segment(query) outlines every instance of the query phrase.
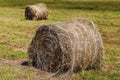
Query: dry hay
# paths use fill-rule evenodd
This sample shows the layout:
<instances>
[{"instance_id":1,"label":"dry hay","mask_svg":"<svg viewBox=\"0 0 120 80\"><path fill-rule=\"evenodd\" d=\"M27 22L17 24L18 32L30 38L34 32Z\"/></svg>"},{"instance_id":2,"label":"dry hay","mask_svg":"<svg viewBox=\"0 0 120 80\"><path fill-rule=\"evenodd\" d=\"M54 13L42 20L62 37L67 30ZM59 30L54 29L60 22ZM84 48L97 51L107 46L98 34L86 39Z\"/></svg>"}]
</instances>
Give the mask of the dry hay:
<instances>
[{"instance_id":1,"label":"dry hay","mask_svg":"<svg viewBox=\"0 0 120 80\"><path fill-rule=\"evenodd\" d=\"M68 75L73 75L71 74L75 71L78 71L82 69L100 68L102 63L101 60L102 60L103 50L103 45L100 33L98 31L93 23L94 22L89 21L85 19L76 19L69 22L60 23L52 24L47 24L43 25L37 29L35 36L33 38L28 50L29 57L30 63L31 65L44 71L45 71L56 74L53 76L59 76L60 78L60 80L69 80L72 78L68 79L65 77ZM62 75L63 74L65 75ZM61 75L63 76L60 76Z\"/></svg>"},{"instance_id":2,"label":"dry hay","mask_svg":"<svg viewBox=\"0 0 120 80\"><path fill-rule=\"evenodd\" d=\"M48 17L48 11L46 5L43 3L39 3L41 4L29 5L25 8L25 19L28 20L41 20L49 18Z\"/></svg>"}]
</instances>

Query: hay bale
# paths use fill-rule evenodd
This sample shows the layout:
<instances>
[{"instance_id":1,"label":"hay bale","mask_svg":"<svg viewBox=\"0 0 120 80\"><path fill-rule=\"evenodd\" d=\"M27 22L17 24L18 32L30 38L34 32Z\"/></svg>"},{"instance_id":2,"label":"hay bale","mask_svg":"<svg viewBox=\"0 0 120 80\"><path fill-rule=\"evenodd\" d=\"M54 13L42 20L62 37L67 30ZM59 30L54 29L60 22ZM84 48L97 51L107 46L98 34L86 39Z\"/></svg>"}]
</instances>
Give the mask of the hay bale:
<instances>
[{"instance_id":1,"label":"hay bale","mask_svg":"<svg viewBox=\"0 0 120 80\"><path fill-rule=\"evenodd\" d=\"M68 73L72 74L74 71L78 71L82 69L100 68L102 61L101 63L103 52L103 45L100 33L98 31L93 23L94 22L89 21L85 19L76 19L68 22L52 24L47 24L43 25L37 29L35 36L33 38L28 50L29 59L31 64L37 68L41 69L41 70L54 73L58 75L65 73L70 74Z\"/></svg>"},{"instance_id":2,"label":"hay bale","mask_svg":"<svg viewBox=\"0 0 120 80\"><path fill-rule=\"evenodd\" d=\"M48 17L48 11L46 5L43 3L39 3L41 4L29 5L25 8L25 19L28 20L41 20L49 18Z\"/></svg>"}]
</instances>

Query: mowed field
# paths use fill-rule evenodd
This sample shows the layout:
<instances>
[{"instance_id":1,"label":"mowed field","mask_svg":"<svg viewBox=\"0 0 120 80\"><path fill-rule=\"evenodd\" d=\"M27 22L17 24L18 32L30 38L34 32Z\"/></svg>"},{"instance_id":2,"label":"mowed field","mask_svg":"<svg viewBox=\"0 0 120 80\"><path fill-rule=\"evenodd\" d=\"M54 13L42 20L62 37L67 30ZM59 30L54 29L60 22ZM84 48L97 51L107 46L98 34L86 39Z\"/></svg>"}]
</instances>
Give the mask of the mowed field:
<instances>
[{"instance_id":1,"label":"mowed field","mask_svg":"<svg viewBox=\"0 0 120 80\"><path fill-rule=\"evenodd\" d=\"M77 18L86 18L93 21L96 24L99 31L101 33L104 45L104 53L103 62L104 64L101 70L83 70L78 72L74 74L74 80L120 80L120 0L0 0L0 80L40 80L40 76L45 77L45 75L39 72L41 71L30 67L21 65L23 61L28 61L27 49L35 32L36 29L41 25L47 23L51 23L67 21ZM24 15L24 9L26 5L30 4L41 3L39 2L43 2L47 4L49 11L49 15L48 20L36 21L31 21L25 20Z\"/></svg>"}]
</instances>

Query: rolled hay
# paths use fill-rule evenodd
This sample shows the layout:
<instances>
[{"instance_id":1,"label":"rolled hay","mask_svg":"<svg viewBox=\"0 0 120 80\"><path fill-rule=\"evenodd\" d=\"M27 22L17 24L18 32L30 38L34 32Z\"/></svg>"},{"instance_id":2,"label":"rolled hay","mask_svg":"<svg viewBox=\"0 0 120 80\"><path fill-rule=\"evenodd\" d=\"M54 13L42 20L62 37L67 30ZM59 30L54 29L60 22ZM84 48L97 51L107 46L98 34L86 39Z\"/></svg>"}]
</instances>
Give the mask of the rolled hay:
<instances>
[{"instance_id":1,"label":"rolled hay","mask_svg":"<svg viewBox=\"0 0 120 80\"><path fill-rule=\"evenodd\" d=\"M43 3L39 3L41 4L30 5L26 6L25 11L25 19L28 20L41 20L48 19L48 11L47 6Z\"/></svg>"},{"instance_id":2,"label":"rolled hay","mask_svg":"<svg viewBox=\"0 0 120 80\"><path fill-rule=\"evenodd\" d=\"M49 73L53 73L56 75L65 74L66 72L66 75L71 74L75 71L79 71L79 70L95 68L100 68L102 63L103 47L103 45L100 33L99 33L94 24L94 23L85 19L77 19L67 22L51 24L46 24L39 27L36 31L36 33L34 37L33 38L28 50L29 60L31 65L44 71L51 72ZM59 79L62 80L71 80L69 79ZM61 77L63 78L64 75Z\"/></svg>"}]
</instances>

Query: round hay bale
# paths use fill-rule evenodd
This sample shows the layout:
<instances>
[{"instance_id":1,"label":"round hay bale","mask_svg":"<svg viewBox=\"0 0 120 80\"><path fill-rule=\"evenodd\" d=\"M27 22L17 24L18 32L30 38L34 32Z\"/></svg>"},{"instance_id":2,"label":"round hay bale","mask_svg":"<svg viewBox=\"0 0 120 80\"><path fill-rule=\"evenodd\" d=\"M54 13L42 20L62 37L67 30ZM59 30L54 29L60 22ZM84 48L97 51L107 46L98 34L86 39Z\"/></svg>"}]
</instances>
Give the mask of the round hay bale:
<instances>
[{"instance_id":1,"label":"round hay bale","mask_svg":"<svg viewBox=\"0 0 120 80\"><path fill-rule=\"evenodd\" d=\"M52 24L46 24L39 27L36 31L36 33L32 40L32 41L29 47L28 52L29 58L31 65L44 71L45 71L57 74L57 75L65 73L73 73L74 71L78 71L82 69L100 68L100 67L102 63L103 47L103 45L100 33L98 31L93 23L94 22L89 21L85 19L77 19L67 22Z\"/></svg>"},{"instance_id":2,"label":"round hay bale","mask_svg":"<svg viewBox=\"0 0 120 80\"><path fill-rule=\"evenodd\" d=\"M28 20L39 20L48 19L48 10L45 4L43 3L39 3L41 4L29 5L25 8L25 19Z\"/></svg>"}]
</instances>

